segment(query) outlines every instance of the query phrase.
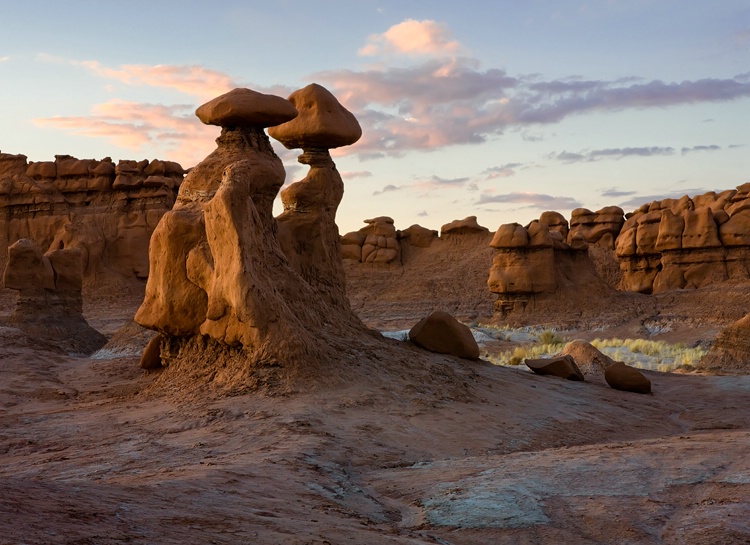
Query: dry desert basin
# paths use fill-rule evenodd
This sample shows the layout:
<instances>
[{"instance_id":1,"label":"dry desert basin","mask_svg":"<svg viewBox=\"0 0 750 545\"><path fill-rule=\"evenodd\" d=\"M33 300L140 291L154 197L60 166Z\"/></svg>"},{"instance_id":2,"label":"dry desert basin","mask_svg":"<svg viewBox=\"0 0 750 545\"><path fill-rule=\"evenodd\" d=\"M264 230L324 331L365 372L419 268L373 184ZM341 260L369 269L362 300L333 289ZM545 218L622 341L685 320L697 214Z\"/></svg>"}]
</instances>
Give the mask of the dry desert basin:
<instances>
[{"instance_id":1,"label":"dry desert basin","mask_svg":"<svg viewBox=\"0 0 750 545\"><path fill-rule=\"evenodd\" d=\"M677 544L708 545L750 543L750 358L750 187L642 205L637 211L578 209L570 219L549 211L527 225L507 224L492 232L470 217L443 226L440 232L417 226L399 230L388 216L370 218L359 232L340 234L334 218L345 187L328 150L354 143L362 133L356 120L326 89L313 84L284 99L239 88L198 108L200 120L223 127L215 150L188 172L170 161L94 161L59 155L53 162L29 163L23 155L0 154L0 187L3 287L0 293L0 544L100 545L129 544ZM645 392L609 385L626 349L602 355L606 339L649 342L664 349L678 347L693 358L624 367ZM284 186L284 168L270 146L265 129L310 167L306 178ZM575 375L555 376L533 373L523 359L546 359L564 351ZM419 325L425 340L411 328L436 310L446 319ZM274 218L271 206L280 190L285 212Z\"/></svg>"}]
</instances>

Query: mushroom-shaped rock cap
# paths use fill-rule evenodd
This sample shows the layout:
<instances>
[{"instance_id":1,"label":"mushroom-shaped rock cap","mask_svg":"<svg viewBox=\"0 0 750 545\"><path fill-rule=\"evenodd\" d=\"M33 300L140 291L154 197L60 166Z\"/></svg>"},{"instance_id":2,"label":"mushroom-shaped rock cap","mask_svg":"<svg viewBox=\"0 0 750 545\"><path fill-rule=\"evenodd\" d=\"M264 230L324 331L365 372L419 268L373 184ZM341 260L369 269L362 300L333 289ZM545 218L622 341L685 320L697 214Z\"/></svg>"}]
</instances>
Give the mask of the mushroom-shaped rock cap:
<instances>
[{"instance_id":1,"label":"mushroom-shaped rock cap","mask_svg":"<svg viewBox=\"0 0 750 545\"><path fill-rule=\"evenodd\" d=\"M231 91L213 99L199 107L196 111L197 117L205 124L227 127L249 126L260 127L268 127L284 123L295 118L299 114L290 102L282 97L260 93L246 88L237 88Z\"/></svg>"},{"instance_id":2,"label":"mushroom-shaped rock cap","mask_svg":"<svg viewBox=\"0 0 750 545\"><path fill-rule=\"evenodd\" d=\"M300 148L304 149L317 148L330 149L353 144L361 137L362 131L358 122L354 115L342 106L335 97L327 89L317 84L313 83L292 93L288 99L296 108L299 112L299 116L292 120L269 129L269 135L278 140L288 149Z\"/></svg>"}]
</instances>

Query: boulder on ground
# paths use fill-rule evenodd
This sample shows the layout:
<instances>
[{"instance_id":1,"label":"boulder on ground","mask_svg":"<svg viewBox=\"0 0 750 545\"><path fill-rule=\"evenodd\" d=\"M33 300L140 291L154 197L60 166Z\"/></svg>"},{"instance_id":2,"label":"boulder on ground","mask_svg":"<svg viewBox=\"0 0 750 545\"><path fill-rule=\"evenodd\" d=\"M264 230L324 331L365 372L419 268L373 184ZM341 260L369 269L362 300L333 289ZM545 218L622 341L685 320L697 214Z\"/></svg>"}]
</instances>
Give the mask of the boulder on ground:
<instances>
[{"instance_id":1,"label":"boulder on ground","mask_svg":"<svg viewBox=\"0 0 750 545\"><path fill-rule=\"evenodd\" d=\"M564 355L550 358L536 359L528 359L524 360L525 364L535 373L541 375L550 375L560 377L567 380L584 381L584 375L578 367L574 359L569 355Z\"/></svg>"},{"instance_id":2,"label":"boulder on ground","mask_svg":"<svg viewBox=\"0 0 750 545\"><path fill-rule=\"evenodd\" d=\"M469 328L459 322L447 312L441 311L434 311L428 316L419 321L409 332L409 339L420 347L432 352L454 355L461 358L475 360L479 358L479 348Z\"/></svg>"},{"instance_id":3,"label":"boulder on ground","mask_svg":"<svg viewBox=\"0 0 750 545\"><path fill-rule=\"evenodd\" d=\"M155 335L149 342L143 352L139 364L140 369L151 370L162 368L161 353L161 347L162 335Z\"/></svg>"},{"instance_id":4,"label":"boulder on ground","mask_svg":"<svg viewBox=\"0 0 750 545\"><path fill-rule=\"evenodd\" d=\"M575 361L578 367L584 376L601 376L609 366L613 365L615 361L589 343L582 340L576 339L566 344L559 355L563 356L567 355L572 357Z\"/></svg>"},{"instance_id":5,"label":"boulder on ground","mask_svg":"<svg viewBox=\"0 0 750 545\"><path fill-rule=\"evenodd\" d=\"M607 368L604 375L607 384L614 389L631 392L647 394L651 393L651 381L642 373L638 370L621 362L616 362Z\"/></svg>"}]
</instances>

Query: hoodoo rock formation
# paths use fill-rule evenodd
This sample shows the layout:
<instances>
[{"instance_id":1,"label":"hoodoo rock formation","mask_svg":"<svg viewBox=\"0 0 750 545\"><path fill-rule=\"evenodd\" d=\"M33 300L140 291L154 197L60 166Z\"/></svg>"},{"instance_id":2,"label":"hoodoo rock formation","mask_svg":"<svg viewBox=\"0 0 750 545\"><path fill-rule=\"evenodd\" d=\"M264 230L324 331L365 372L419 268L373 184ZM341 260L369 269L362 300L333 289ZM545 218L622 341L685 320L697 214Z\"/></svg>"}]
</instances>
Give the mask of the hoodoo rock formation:
<instances>
[{"instance_id":1,"label":"hoodoo rock formation","mask_svg":"<svg viewBox=\"0 0 750 545\"><path fill-rule=\"evenodd\" d=\"M82 253L84 281L102 283L113 276L145 278L148 273L148 244L151 234L162 215L171 208L184 175L181 165L168 161L140 161L122 160L115 164L109 157L102 160L77 159L68 155L57 155L54 161L28 163L25 155L0 154L0 267L4 264L7 248L18 239L29 238L43 249L76 248Z\"/></svg>"},{"instance_id":2,"label":"hoodoo rock formation","mask_svg":"<svg viewBox=\"0 0 750 545\"><path fill-rule=\"evenodd\" d=\"M750 277L750 182L737 188L719 193L711 192L691 198L686 195L679 199L667 199L645 204L629 216L624 224L616 241L616 254L623 272L622 289L644 293L659 292L675 289L693 289L728 281L747 281Z\"/></svg>"},{"instance_id":3,"label":"hoodoo rock formation","mask_svg":"<svg viewBox=\"0 0 750 545\"><path fill-rule=\"evenodd\" d=\"M393 218L382 216L364 221L367 225L358 231L348 233L342 236L342 254L347 280L347 293L353 309L370 325L385 328L399 328L409 326L439 307L464 321L488 320L492 313L493 296L487 291L486 282L493 251L488 245L492 236L488 229L477 224L475 216L455 221L443 226L442 233L416 224L402 230L396 228Z\"/></svg>"},{"instance_id":4,"label":"hoodoo rock formation","mask_svg":"<svg viewBox=\"0 0 750 545\"><path fill-rule=\"evenodd\" d=\"M577 208L571 212L570 228L568 236L569 241L580 235L587 243L592 244L600 243L613 250L615 246L615 241L625 221L623 209L616 206L609 206L595 212L582 208Z\"/></svg>"},{"instance_id":5,"label":"hoodoo rock formation","mask_svg":"<svg viewBox=\"0 0 750 545\"><path fill-rule=\"evenodd\" d=\"M39 246L29 239L19 239L7 249L7 263L3 276L3 286L19 292L15 310L8 320L8 324L43 342L48 341L63 351L88 354L104 345L106 338L88 325L82 314L82 252L76 248L52 250L43 255Z\"/></svg>"},{"instance_id":6,"label":"hoodoo rock formation","mask_svg":"<svg viewBox=\"0 0 750 545\"><path fill-rule=\"evenodd\" d=\"M345 234L342 238L342 257L359 262L387 265L393 263L400 263L401 253L401 246L399 242L399 233L395 228L393 219L385 216L364 220L367 226L357 231Z\"/></svg>"},{"instance_id":7,"label":"hoodoo rock formation","mask_svg":"<svg viewBox=\"0 0 750 545\"><path fill-rule=\"evenodd\" d=\"M336 212L344 193L344 184L328 150L353 144L361 137L362 131L356 118L324 87L314 83L292 93L287 100L300 112L291 120L269 129L269 134L289 149L301 148L303 152L297 161L310 167L306 177L286 188L280 195L284 210L277 219L279 230L279 241L291 265L303 279L334 306L348 312L349 304L346 295L338 227L335 221Z\"/></svg>"},{"instance_id":8,"label":"hoodoo rock formation","mask_svg":"<svg viewBox=\"0 0 750 545\"><path fill-rule=\"evenodd\" d=\"M200 107L197 112L202 121L223 126L217 149L192 170L181 185L174 209L165 214L153 234L150 250L151 267L144 300L135 318L139 324L162 333L161 361L168 366L211 377L216 383L259 383L259 373L274 372L288 376L322 368L340 355L332 346L367 332L348 306L340 260L338 232L333 218L344 187L326 149L356 140L356 132L329 93L317 85L299 91L290 97L300 106L300 123L288 123L298 117L298 111L289 100L239 88ZM284 181L284 168L271 146L263 127L281 125L274 133L287 145L303 145L302 162L311 165L307 178L290 186L282 195L285 211L278 221L272 216L272 203Z\"/></svg>"},{"instance_id":9,"label":"hoodoo rock formation","mask_svg":"<svg viewBox=\"0 0 750 545\"><path fill-rule=\"evenodd\" d=\"M526 227L516 223L500 225L489 245L497 251L494 258L487 283L490 291L498 296L495 306L496 314L503 317L512 312L523 311L527 306L552 297L562 300L573 292L585 290L589 293L593 291L610 291L597 274L587 253L588 245L582 234L568 235L569 243L563 239L564 225L558 223L554 229L536 219Z\"/></svg>"}]
</instances>

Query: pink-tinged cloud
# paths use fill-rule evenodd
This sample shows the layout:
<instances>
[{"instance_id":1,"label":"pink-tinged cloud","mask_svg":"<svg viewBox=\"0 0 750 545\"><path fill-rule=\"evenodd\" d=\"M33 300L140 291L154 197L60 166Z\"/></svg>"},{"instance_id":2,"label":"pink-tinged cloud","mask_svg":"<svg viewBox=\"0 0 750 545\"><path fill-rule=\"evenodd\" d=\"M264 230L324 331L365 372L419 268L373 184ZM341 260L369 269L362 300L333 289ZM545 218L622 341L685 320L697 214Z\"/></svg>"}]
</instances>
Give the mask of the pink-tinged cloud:
<instances>
[{"instance_id":1,"label":"pink-tinged cloud","mask_svg":"<svg viewBox=\"0 0 750 545\"><path fill-rule=\"evenodd\" d=\"M344 180L349 179L360 178L371 177L373 172L368 171L340 171L340 175Z\"/></svg>"},{"instance_id":2,"label":"pink-tinged cloud","mask_svg":"<svg viewBox=\"0 0 750 545\"><path fill-rule=\"evenodd\" d=\"M197 65L154 65L134 64L122 65L116 68L105 66L95 60L78 61L44 53L39 53L37 59L43 62L83 67L100 77L133 86L145 86L173 90L203 100L211 99L238 87L248 87L260 92L286 97L295 89L286 85L260 86L238 80L223 72Z\"/></svg>"},{"instance_id":3,"label":"pink-tinged cloud","mask_svg":"<svg viewBox=\"0 0 750 545\"><path fill-rule=\"evenodd\" d=\"M91 137L107 139L117 146L141 153L160 153L159 158L177 161L185 167L193 166L210 152L215 146L213 142L217 135L218 128L204 125L194 116L192 105L181 105L169 106L115 100L107 103L95 105L90 116L38 118L33 121L40 127L51 127L75 134Z\"/></svg>"},{"instance_id":4,"label":"pink-tinged cloud","mask_svg":"<svg viewBox=\"0 0 750 545\"><path fill-rule=\"evenodd\" d=\"M143 85L152 87L173 89L185 94L205 99L211 98L225 93L241 85L226 74L197 65L123 65L118 68L110 68L102 65L97 61L83 61L78 64L90 70L100 77L119 81L128 85Z\"/></svg>"},{"instance_id":5,"label":"pink-tinged cloud","mask_svg":"<svg viewBox=\"0 0 750 545\"><path fill-rule=\"evenodd\" d=\"M317 72L309 78L326 86L357 116L363 127L363 137L356 145L339 150L340 154L359 154L361 159L389 156L398 157L412 150L430 151L453 145L480 143L501 134L509 128L520 129L536 125L557 123L572 115L603 111L615 111L745 99L750 98L750 82L741 75L730 79L706 79L670 83L657 80L645 82L636 77L620 78L612 81L573 79L543 81L539 76L514 77L499 69L480 70L477 59L462 57L431 59L406 66L382 66L361 71L343 70Z\"/></svg>"},{"instance_id":6,"label":"pink-tinged cloud","mask_svg":"<svg viewBox=\"0 0 750 545\"><path fill-rule=\"evenodd\" d=\"M368 37L366 45L360 49L358 53L363 56L374 56L386 54L409 54L437 56L454 56L463 49L460 43L452 38L451 33L446 24L430 20L419 21L412 19L408 19L402 22L392 26L382 34L373 34Z\"/></svg>"},{"instance_id":7,"label":"pink-tinged cloud","mask_svg":"<svg viewBox=\"0 0 750 545\"><path fill-rule=\"evenodd\" d=\"M736 32L734 36L734 40L737 45L743 45L750 44L750 28L746 28Z\"/></svg>"}]
</instances>

